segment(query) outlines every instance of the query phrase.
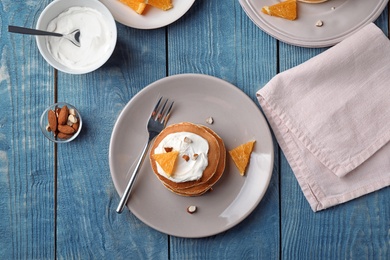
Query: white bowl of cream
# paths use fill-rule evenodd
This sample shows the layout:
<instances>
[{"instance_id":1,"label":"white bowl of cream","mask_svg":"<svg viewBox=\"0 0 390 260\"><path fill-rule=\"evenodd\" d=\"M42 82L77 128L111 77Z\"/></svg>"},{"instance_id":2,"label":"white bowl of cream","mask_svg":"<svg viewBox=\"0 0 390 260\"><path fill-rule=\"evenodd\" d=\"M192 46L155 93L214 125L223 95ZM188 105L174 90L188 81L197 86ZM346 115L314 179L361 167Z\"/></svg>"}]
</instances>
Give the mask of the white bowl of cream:
<instances>
[{"instance_id":1,"label":"white bowl of cream","mask_svg":"<svg viewBox=\"0 0 390 260\"><path fill-rule=\"evenodd\" d=\"M113 52L117 41L117 30L115 21L109 10L100 2L96 0L55 0L44 9L39 18L36 27L37 29L50 31L64 34L68 34L76 29L80 29L80 48L64 38L45 36L37 36L36 38L39 51L47 62L56 69L63 72L73 74L83 74L91 72L99 68L109 59Z\"/></svg>"}]
</instances>

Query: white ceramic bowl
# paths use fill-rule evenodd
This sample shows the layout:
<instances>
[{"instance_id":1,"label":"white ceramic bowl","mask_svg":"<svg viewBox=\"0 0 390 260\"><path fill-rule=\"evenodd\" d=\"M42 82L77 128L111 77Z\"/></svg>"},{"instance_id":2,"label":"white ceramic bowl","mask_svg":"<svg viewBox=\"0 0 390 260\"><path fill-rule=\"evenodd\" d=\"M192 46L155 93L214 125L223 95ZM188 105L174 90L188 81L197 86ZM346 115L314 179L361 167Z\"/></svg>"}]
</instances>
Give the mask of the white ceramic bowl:
<instances>
[{"instance_id":1,"label":"white ceramic bowl","mask_svg":"<svg viewBox=\"0 0 390 260\"><path fill-rule=\"evenodd\" d=\"M47 44L48 36L36 36L37 45L41 54L48 63L55 68L60 71L71 74L84 74L95 70L102 66L111 56L116 44L117 38L117 30L115 21L112 15L105 5L97 0L55 0L46 7L41 14L36 24L36 28L42 30L47 30L49 23L60 14L72 7L85 7L94 9L102 14L102 16L111 32L111 36L109 44L109 49L104 54L96 53L96 55L100 56L94 63L86 67L78 68L67 66L55 59L49 50Z\"/></svg>"}]
</instances>

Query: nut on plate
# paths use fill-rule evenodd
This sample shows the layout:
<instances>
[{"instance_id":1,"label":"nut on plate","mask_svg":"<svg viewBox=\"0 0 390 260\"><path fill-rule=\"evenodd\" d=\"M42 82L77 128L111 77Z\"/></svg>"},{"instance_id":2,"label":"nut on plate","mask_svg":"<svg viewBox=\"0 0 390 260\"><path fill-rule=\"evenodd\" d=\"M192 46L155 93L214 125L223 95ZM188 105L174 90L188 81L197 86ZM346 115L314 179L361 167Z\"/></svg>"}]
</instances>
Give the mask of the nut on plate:
<instances>
[{"instance_id":1,"label":"nut on plate","mask_svg":"<svg viewBox=\"0 0 390 260\"><path fill-rule=\"evenodd\" d=\"M324 23L323 22L322 20L318 20L315 25L317 26L315 27L322 27Z\"/></svg>"},{"instance_id":2,"label":"nut on plate","mask_svg":"<svg viewBox=\"0 0 390 260\"><path fill-rule=\"evenodd\" d=\"M195 213L197 211L197 207L193 205L192 205L188 207L187 208L187 212L191 214Z\"/></svg>"},{"instance_id":3,"label":"nut on plate","mask_svg":"<svg viewBox=\"0 0 390 260\"><path fill-rule=\"evenodd\" d=\"M211 125L212 124L214 123L214 119L212 117L208 117L206 120L206 123Z\"/></svg>"}]
</instances>

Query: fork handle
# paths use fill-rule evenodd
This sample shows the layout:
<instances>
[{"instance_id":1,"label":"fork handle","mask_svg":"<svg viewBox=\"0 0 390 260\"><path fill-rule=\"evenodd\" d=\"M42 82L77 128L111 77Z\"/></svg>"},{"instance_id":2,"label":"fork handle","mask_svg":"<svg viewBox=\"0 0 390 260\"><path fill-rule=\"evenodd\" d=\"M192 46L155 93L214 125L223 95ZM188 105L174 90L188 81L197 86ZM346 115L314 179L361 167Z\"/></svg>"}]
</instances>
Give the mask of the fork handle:
<instances>
[{"instance_id":1,"label":"fork handle","mask_svg":"<svg viewBox=\"0 0 390 260\"><path fill-rule=\"evenodd\" d=\"M125 206L127 202L131 192L133 185L134 184L139 171L140 167L143 163L146 156L146 153L149 148L150 144L151 144L151 140L148 140L141 154L141 156L133 172L125 190L123 195L122 196L119 204L116 210L117 213L122 213ZM131 170L130 168L127 176Z\"/></svg>"}]
</instances>

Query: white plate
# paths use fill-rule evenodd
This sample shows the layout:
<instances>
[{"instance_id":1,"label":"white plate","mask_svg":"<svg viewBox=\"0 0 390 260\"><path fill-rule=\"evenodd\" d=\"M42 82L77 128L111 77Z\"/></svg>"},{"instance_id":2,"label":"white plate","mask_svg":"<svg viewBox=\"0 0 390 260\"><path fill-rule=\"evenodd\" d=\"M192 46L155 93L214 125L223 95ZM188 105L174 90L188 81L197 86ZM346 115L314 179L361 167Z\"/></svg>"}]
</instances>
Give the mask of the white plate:
<instances>
[{"instance_id":1,"label":"white plate","mask_svg":"<svg viewBox=\"0 0 390 260\"><path fill-rule=\"evenodd\" d=\"M174 22L184 15L188 11L195 1L196 0L172 0L173 8L169 10L165 11L152 7L147 7L144 14L140 15L128 7L117 0L99 0L104 3L114 16L115 20L127 26L139 29L154 29L162 27L170 24Z\"/></svg>"},{"instance_id":2,"label":"white plate","mask_svg":"<svg viewBox=\"0 0 390 260\"><path fill-rule=\"evenodd\" d=\"M266 5L271 5L281 1L275 0L239 0L242 7L251 20L264 31L277 39L290 44L305 47L324 47L331 46L341 41L369 23L377 19L387 5L388 0L329 0L328 2L317 4L310 4L298 2L298 19L293 21L286 20L281 18L273 17L262 13L261 8ZM320 20L324 22L322 27L317 27L316 23Z\"/></svg>"},{"instance_id":3,"label":"white plate","mask_svg":"<svg viewBox=\"0 0 390 260\"><path fill-rule=\"evenodd\" d=\"M208 126L219 134L223 139L228 150L253 139L257 140L245 178L240 176L229 156L224 174L215 186L212 191L198 197L184 197L174 194L165 188L153 173L149 161L145 160L138 177L127 205L133 214L149 226L164 233L180 237L203 237L213 235L229 229L243 220L254 210L266 192L272 174L274 153L271 135L266 121L258 108L251 99L236 87L220 79L206 75L194 74L182 74L161 79L149 85L132 98L120 114L114 127L110 142L109 155L109 162L112 178L118 194L121 196L130 177L126 174L129 167L133 167L147 139L146 124L150 113L157 99L161 95L175 101L169 124L187 121L206 125L205 120L210 116L214 117L215 123ZM193 214L187 213L186 208L191 205L198 206L198 211Z\"/></svg>"}]
</instances>

